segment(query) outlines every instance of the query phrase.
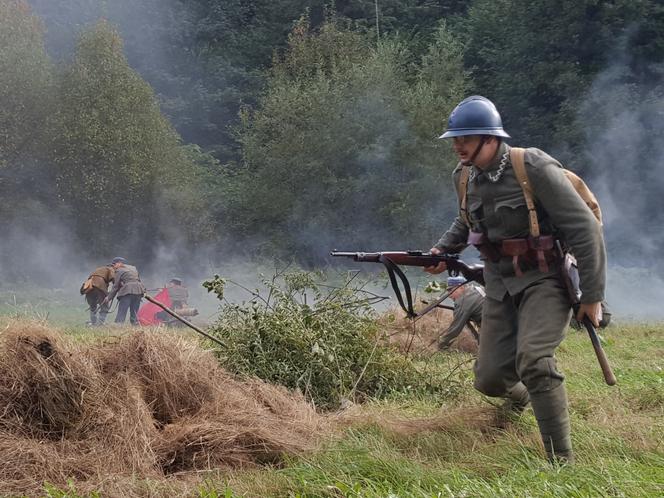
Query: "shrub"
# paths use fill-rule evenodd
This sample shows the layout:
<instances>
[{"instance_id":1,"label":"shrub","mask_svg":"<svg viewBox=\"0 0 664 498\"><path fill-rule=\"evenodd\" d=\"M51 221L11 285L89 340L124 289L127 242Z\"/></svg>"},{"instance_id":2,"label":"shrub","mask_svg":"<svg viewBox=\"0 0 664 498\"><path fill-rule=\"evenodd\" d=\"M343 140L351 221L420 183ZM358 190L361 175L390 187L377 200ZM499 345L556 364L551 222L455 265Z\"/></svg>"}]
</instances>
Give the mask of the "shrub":
<instances>
[{"instance_id":1,"label":"shrub","mask_svg":"<svg viewBox=\"0 0 664 498\"><path fill-rule=\"evenodd\" d=\"M365 289L367 283L356 283L355 275L346 275L340 284L333 287L323 273L296 271L261 279L264 291L244 289L251 293L251 299L241 304L233 304L224 299L225 288L230 282L218 276L204 283L208 291L215 292L223 302L219 320L212 329L212 333L221 339L228 347L218 354L224 366L232 372L256 376L264 380L300 390L320 408L334 408L344 398L359 400L369 397L380 397L390 393L415 390L438 390L442 387L419 371L413 362L389 348L379 330L372 304L381 299Z\"/></svg>"}]
</instances>

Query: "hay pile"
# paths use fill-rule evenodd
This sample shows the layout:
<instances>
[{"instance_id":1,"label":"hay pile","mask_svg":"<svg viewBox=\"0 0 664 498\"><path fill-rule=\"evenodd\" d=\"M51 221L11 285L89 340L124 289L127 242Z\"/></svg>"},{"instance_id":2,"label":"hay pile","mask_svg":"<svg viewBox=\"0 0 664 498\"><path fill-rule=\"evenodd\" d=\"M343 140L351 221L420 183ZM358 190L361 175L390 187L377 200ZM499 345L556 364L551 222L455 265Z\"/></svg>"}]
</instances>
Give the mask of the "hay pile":
<instances>
[{"instance_id":1,"label":"hay pile","mask_svg":"<svg viewBox=\"0 0 664 498\"><path fill-rule=\"evenodd\" d=\"M265 463L278 463L284 454L298 454L313 448L324 428L323 420L303 398L284 389L257 381L240 382L221 369L214 357L193 344L169 334L139 331L105 344L82 345L71 342L57 332L37 324L14 322L0 333L0 457L4 461L0 473L0 494L39 494L45 481L64 488L72 478L78 490L99 490L103 481L132 476L158 480L174 474L207 469L239 468Z\"/></svg>"},{"instance_id":2,"label":"hay pile","mask_svg":"<svg viewBox=\"0 0 664 498\"><path fill-rule=\"evenodd\" d=\"M389 343L395 345L400 351L418 354L431 354L438 351L438 339L450 325L453 315L451 310L436 308L413 323L400 308L391 308L381 316L379 323L383 332ZM477 343L467 326L452 344L452 349L473 354L477 352ZM419 307L425 306L419 303Z\"/></svg>"}]
</instances>

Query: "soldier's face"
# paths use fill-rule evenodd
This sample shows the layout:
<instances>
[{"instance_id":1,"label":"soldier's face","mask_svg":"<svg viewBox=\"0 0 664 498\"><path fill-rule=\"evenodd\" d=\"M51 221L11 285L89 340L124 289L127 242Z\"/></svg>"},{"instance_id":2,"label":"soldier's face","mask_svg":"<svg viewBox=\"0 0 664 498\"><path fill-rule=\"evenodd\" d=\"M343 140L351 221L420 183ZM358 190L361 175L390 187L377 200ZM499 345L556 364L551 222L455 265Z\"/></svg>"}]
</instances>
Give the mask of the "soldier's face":
<instances>
[{"instance_id":1,"label":"soldier's face","mask_svg":"<svg viewBox=\"0 0 664 498\"><path fill-rule=\"evenodd\" d=\"M470 136L453 137L453 149L462 164L469 164L473 156L480 146L482 139L480 135L468 135ZM497 142L494 137L485 137L485 141L472 163L480 167L488 166L494 158L496 152Z\"/></svg>"}]
</instances>

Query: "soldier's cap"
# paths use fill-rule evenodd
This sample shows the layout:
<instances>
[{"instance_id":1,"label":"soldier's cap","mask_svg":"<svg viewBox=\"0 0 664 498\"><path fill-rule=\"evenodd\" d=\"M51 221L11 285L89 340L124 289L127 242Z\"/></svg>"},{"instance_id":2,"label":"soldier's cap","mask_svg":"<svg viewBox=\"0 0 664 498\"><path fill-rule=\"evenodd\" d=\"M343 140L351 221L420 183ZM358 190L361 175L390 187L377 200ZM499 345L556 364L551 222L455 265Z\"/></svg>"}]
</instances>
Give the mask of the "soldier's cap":
<instances>
[{"instance_id":1,"label":"soldier's cap","mask_svg":"<svg viewBox=\"0 0 664 498\"><path fill-rule=\"evenodd\" d=\"M111 264L120 263L124 264L127 262L125 258L120 257L116 257L112 259Z\"/></svg>"},{"instance_id":2,"label":"soldier's cap","mask_svg":"<svg viewBox=\"0 0 664 498\"><path fill-rule=\"evenodd\" d=\"M173 283L177 285L182 285L182 279L180 278L172 278L170 281L170 283Z\"/></svg>"},{"instance_id":3,"label":"soldier's cap","mask_svg":"<svg viewBox=\"0 0 664 498\"><path fill-rule=\"evenodd\" d=\"M448 277L447 282L447 287L450 288L456 287L465 283L466 283L466 279L462 276L455 276L451 277Z\"/></svg>"}]
</instances>

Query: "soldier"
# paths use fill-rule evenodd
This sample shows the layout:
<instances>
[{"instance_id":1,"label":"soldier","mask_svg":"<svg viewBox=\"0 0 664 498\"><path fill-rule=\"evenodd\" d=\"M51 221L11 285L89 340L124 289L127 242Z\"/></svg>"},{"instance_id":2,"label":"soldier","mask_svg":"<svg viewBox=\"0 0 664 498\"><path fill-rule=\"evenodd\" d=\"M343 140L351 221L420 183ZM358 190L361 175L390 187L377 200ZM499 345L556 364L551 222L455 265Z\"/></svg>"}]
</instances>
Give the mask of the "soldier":
<instances>
[{"instance_id":1,"label":"soldier","mask_svg":"<svg viewBox=\"0 0 664 498\"><path fill-rule=\"evenodd\" d=\"M475 388L488 396L505 397L517 410L530 400L549 461L573 462L567 397L562 374L557 367L554 352L562 340L571 316L571 304L559 274L559 260L554 251L554 240L569 248L577 259L582 293L577 319L587 316L597 326L601 318L601 302L604 298L606 255L601 225L565 175L559 162L539 149L528 147L523 155L536 207L530 211L513 167L511 149L502 139L510 137L503 129L501 117L492 102L483 97L473 96L462 101L450 114L447 131L439 138L453 138L453 149L461 162L453 172L453 181L459 195L459 215L431 251L435 253L460 251L471 244L479 249L485 264L486 296L482 319L482 334L475 370ZM533 216L541 229L541 236L531 236ZM426 269L431 273L440 273L446 269L445 263Z\"/></svg>"},{"instance_id":2,"label":"soldier","mask_svg":"<svg viewBox=\"0 0 664 498\"><path fill-rule=\"evenodd\" d=\"M126 316L128 310L130 314L130 323L133 325L138 325L137 313L140 306L141 299L146 289L141 281L136 267L126 264L126 259L119 257L115 257L112 261L113 268L115 269L115 278L113 288L105 300L106 303L110 302L117 294L118 300L118 308L115 323L124 323Z\"/></svg>"},{"instance_id":3,"label":"soldier","mask_svg":"<svg viewBox=\"0 0 664 498\"><path fill-rule=\"evenodd\" d=\"M114 280L115 272L111 264L99 267L91 273L80 289L81 294L84 295L90 310L90 325L104 325L109 310L108 301L105 300L108 290L108 286Z\"/></svg>"},{"instance_id":4,"label":"soldier","mask_svg":"<svg viewBox=\"0 0 664 498\"><path fill-rule=\"evenodd\" d=\"M440 338L438 348L441 350L449 349L451 344L471 321L477 326L481 324L482 311L485 295L484 289L478 286L471 284L466 284L465 278L458 276L448 278L447 283L448 289L453 289L449 296L454 301L453 320L447 329ZM476 340L480 341L474 328L471 323L471 329Z\"/></svg>"},{"instance_id":5,"label":"soldier","mask_svg":"<svg viewBox=\"0 0 664 498\"><path fill-rule=\"evenodd\" d=\"M182 279L178 278L172 278L166 286L171 303L171 308L181 316L186 317L190 317L198 315L198 310L189 306L188 301L189 296L187 287L182 285ZM181 321L173 317L163 310L155 315L160 320L168 326L178 327L183 326Z\"/></svg>"},{"instance_id":6,"label":"soldier","mask_svg":"<svg viewBox=\"0 0 664 498\"><path fill-rule=\"evenodd\" d=\"M178 278L172 278L167 285L168 293L172 303L172 309L176 310L184 308L188 306L188 289L182 285L182 279Z\"/></svg>"}]
</instances>

